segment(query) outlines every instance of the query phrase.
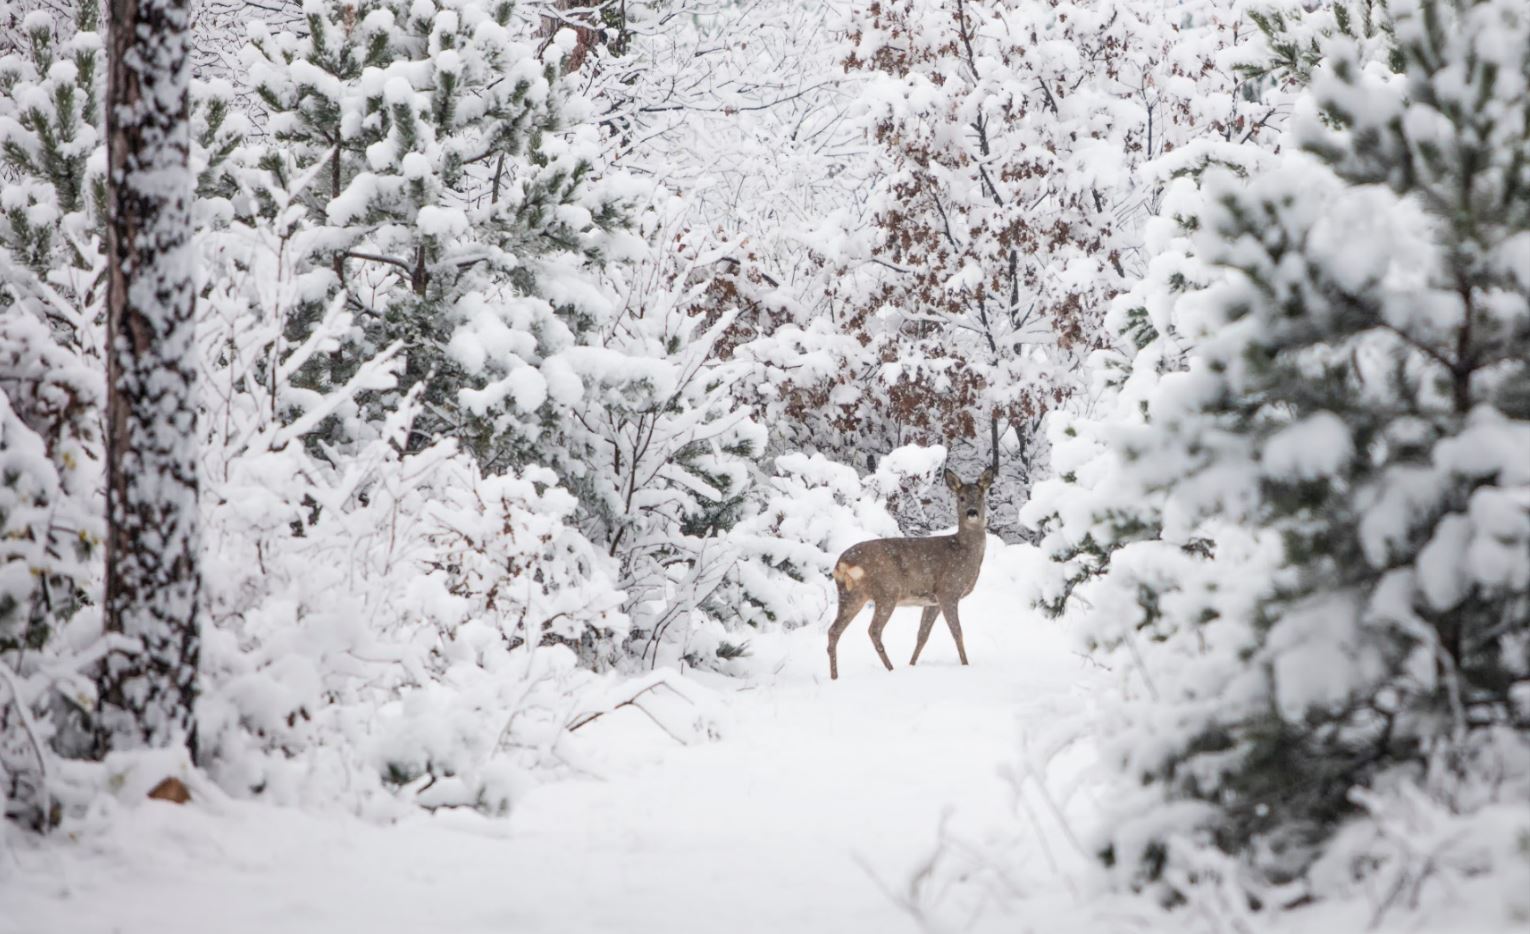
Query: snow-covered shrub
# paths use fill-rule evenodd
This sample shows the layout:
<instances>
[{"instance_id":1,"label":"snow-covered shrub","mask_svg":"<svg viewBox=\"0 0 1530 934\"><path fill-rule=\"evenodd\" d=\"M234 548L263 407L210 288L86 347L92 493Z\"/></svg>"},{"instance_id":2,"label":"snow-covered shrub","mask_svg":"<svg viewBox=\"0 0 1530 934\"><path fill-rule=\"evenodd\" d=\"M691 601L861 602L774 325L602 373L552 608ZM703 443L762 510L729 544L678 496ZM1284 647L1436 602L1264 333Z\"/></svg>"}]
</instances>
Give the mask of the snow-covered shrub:
<instances>
[{"instance_id":1,"label":"snow-covered shrub","mask_svg":"<svg viewBox=\"0 0 1530 934\"><path fill-rule=\"evenodd\" d=\"M215 628L206 640L205 699L198 710L208 768L231 792L264 794L278 801L340 801L371 809L386 791L428 806L472 806L501 812L547 758L581 692L601 684L575 653L594 654L625 632L620 593L610 586L601 557L565 519L574 500L533 469L525 476L482 477L474 460L443 445L416 454L398 455L408 420L399 419L388 436L365 445L337 469L309 457L298 446L244 455L207 519L218 535L211 561L218 568ZM280 498L257 495L265 481L281 481L292 493Z\"/></svg>"},{"instance_id":2,"label":"snow-covered shrub","mask_svg":"<svg viewBox=\"0 0 1530 934\"><path fill-rule=\"evenodd\" d=\"M421 390L404 395L398 409L379 422L368 419L358 397L393 389L400 366L395 345L357 364L345 382L323 391L299 383L306 362L342 347L354 321L341 300L329 300L312 325L292 337L290 319L326 293L330 271L307 260L326 243L324 228L305 224L303 209L286 189L273 185L260 193L278 221L233 224L207 242L208 289L202 316L206 442L204 512L209 630L205 636L203 697L198 709L204 766L231 792L265 794L277 801L343 800L356 807L387 809L390 792L425 805L505 809L532 767L544 763L581 691L596 680L576 663L609 656L627 629L610 564L571 523L576 501L546 468L493 476L448 440L415 451L409 443Z\"/></svg>"},{"instance_id":3,"label":"snow-covered shrub","mask_svg":"<svg viewBox=\"0 0 1530 934\"><path fill-rule=\"evenodd\" d=\"M836 261L844 267L870 263L877 275L844 278L832 286L846 305L841 326L868 346L859 364L840 379L868 387L856 409L856 427L877 451L912 441L947 444L956 468L970 476L991 463L996 469L993 528L1010 540L1027 535L1015 515L1047 454L1038 429L1043 414L1064 406L1088 386L1090 354L1110 339L1101 319L1109 302L1139 271L1140 226L1159 196L1158 183L1142 165L1198 138L1229 140L1267 133L1264 105L1214 62L1238 35L1231 2L1180 4L1173 13L1131 1L1036 3L1025 0L892 0L856 8L849 21L846 68L864 77L856 114L885 164L867 196L870 232L847 238Z\"/></svg>"},{"instance_id":4,"label":"snow-covered shrub","mask_svg":"<svg viewBox=\"0 0 1530 934\"><path fill-rule=\"evenodd\" d=\"M612 273L623 304L600 333L600 347L575 348L557 357L577 386L573 423L563 435L568 485L582 501L581 527L617 561L632 627L626 654L650 666L679 660L692 629L718 614L710 604L738 557L729 532L743 512L752 483L753 461L764 451L766 430L735 397L735 385L745 372L738 362L721 359L717 350L736 309L705 306L713 265L729 251L702 231L676 229L680 205L666 197L643 221L651 247L643 262Z\"/></svg>"},{"instance_id":5,"label":"snow-covered shrub","mask_svg":"<svg viewBox=\"0 0 1530 934\"><path fill-rule=\"evenodd\" d=\"M96 408L102 394L102 374L75 349L56 339L48 323L19 302L0 313L0 474L0 549L4 557L0 580L0 653L40 649L56 628L93 600L98 573L94 563L102 535L99 496L101 450ZM12 265L23 288L31 274Z\"/></svg>"},{"instance_id":6,"label":"snow-covered shrub","mask_svg":"<svg viewBox=\"0 0 1530 934\"><path fill-rule=\"evenodd\" d=\"M100 544L103 536L100 486L101 450L97 419L103 376L75 349L55 339L48 324L20 302L0 311L0 682L0 800L5 800L4 813L38 827L50 819L44 763L55 744L65 754L83 752L83 720L90 712L95 691L82 670L92 660L91 645L99 643ZM38 284L33 276L0 256L0 270L15 271L17 291Z\"/></svg>"},{"instance_id":7,"label":"snow-covered shrub","mask_svg":"<svg viewBox=\"0 0 1530 934\"><path fill-rule=\"evenodd\" d=\"M830 574L834 560L842 550L865 539L900 535L896 522L852 467L834 462L822 456L797 453L775 457L773 474L764 482L768 490L757 512L738 524L731 539L741 555L735 573L736 587L729 590L738 622L755 629L788 629L820 624L832 615L835 596Z\"/></svg>"},{"instance_id":8,"label":"snow-covered shrub","mask_svg":"<svg viewBox=\"0 0 1530 934\"><path fill-rule=\"evenodd\" d=\"M1530 870L1530 810L1523 805L1530 796L1530 746L1511 727L1497 726L1473 732L1462 744L1433 756L1422 768L1355 791L1352 797L1363 817L1342 827L1311 871L1313 892L1329 899L1363 899L1371 926L1417 918L1420 930L1437 925L1467 929L1511 929L1530 915L1530 894L1516 883Z\"/></svg>"},{"instance_id":9,"label":"snow-covered shrub","mask_svg":"<svg viewBox=\"0 0 1530 934\"><path fill-rule=\"evenodd\" d=\"M298 380L318 392L340 386L360 360L394 343L400 347L399 389L358 394L364 417L373 421L413 387L423 387L407 447L416 451L441 438L453 438L491 474L546 467L579 501L571 521L614 562L632 628L624 645L590 632L571 634L586 665L608 666L627 653L654 662L665 634L680 640L734 557L722 539L749 483L747 461L763 447L763 435L730 396L738 368L720 367L713 349L729 322L700 314L696 301L708 282L699 272L723 251L677 225L678 200L659 189L638 192L620 172L604 171L589 105L560 72L572 30L544 43L508 5L461 0L425 4L380 0L361 4L310 3L306 31L254 30L248 55L253 83L270 112L272 140L262 163L292 186L318 223L312 258L314 299L293 316L300 329L314 327L331 298L342 297L356 313L339 351L307 359ZM628 206L640 194L655 204L635 229Z\"/></svg>"},{"instance_id":10,"label":"snow-covered shrub","mask_svg":"<svg viewBox=\"0 0 1530 934\"><path fill-rule=\"evenodd\" d=\"M431 564L448 581L448 592L470 616L496 618L512 648L529 639L534 644L558 643L570 647L589 668L607 663L629 627L621 608L623 594L612 586L613 561L595 548L576 526L577 499L557 484L557 476L547 468L529 467L517 474L483 476L473 469L456 477L455 489L443 489L443 498L428 509L435 530L430 537L436 552Z\"/></svg>"}]
</instances>

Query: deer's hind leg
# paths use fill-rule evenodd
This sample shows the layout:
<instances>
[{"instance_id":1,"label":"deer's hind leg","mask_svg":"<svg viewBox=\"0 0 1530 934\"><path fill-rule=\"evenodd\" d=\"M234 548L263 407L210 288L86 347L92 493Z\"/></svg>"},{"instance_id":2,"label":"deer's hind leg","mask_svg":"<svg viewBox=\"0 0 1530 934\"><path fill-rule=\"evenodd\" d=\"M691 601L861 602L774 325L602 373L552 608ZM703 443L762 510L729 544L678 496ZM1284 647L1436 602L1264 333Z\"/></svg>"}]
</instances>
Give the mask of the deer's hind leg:
<instances>
[{"instance_id":1,"label":"deer's hind leg","mask_svg":"<svg viewBox=\"0 0 1530 934\"><path fill-rule=\"evenodd\" d=\"M828 632L828 650L831 679L837 679L837 644L842 634L867 601L867 596L840 587L838 595L839 599L837 615Z\"/></svg>"},{"instance_id":2,"label":"deer's hind leg","mask_svg":"<svg viewBox=\"0 0 1530 934\"><path fill-rule=\"evenodd\" d=\"M876 601L874 614L870 627L870 638L879 657L887 670L892 671L893 666L887 654L882 641L882 633L897 605L896 600L892 599Z\"/></svg>"},{"instance_id":3,"label":"deer's hind leg","mask_svg":"<svg viewBox=\"0 0 1530 934\"><path fill-rule=\"evenodd\" d=\"M936 605L931 605L924 608L917 636L917 640L910 662L910 667L915 665L932 631L936 619L940 612L940 607Z\"/></svg>"}]
</instances>

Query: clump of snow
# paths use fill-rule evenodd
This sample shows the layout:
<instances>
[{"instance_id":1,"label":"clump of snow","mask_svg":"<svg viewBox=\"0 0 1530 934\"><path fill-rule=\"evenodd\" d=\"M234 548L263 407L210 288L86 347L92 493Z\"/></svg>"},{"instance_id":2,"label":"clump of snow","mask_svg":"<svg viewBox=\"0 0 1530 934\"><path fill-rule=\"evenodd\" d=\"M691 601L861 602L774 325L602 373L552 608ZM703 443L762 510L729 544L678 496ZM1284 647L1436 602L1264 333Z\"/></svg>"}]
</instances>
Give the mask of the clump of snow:
<instances>
[{"instance_id":1,"label":"clump of snow","mask_svg":"<svg viewBox=\"0 0 1530 934\"><path fill-rule=\"evenodd\" d=\"M416 223L423 235L428 237L445 238L464 234L469 230L470 224L464 212L458 209L427 205L419 210L416 216Z\"/></svg>"},{"instance_id":2,"label":"clump of snow","mask_svg":"<svg viewBox=\"0 0 1530 934\"><path fill-rule=\"evenodd\" d=\"M404 177L411 180L419 180L427 178L431 174L432 170L430 161L423 153L411 152L404 155L399 163L399 167ZM432 210L441 210L432 206L426 206Z\"/></svg>"},{"instance_id":3,"label":"clump of snow","mask_svg":"<svg viewBox=\"0 0 1530 934\"><path fill-rule=\"evenodd\" d=\"M1261 465L1268 475L1281 478L1292 477L1307 480L1333 476L1340 473L1354 456L1353 444L1348 428L1342 419L1330 412L1317 412L1272 435L1266 442L1261 454Z\"/></svg>"}]
</instances>

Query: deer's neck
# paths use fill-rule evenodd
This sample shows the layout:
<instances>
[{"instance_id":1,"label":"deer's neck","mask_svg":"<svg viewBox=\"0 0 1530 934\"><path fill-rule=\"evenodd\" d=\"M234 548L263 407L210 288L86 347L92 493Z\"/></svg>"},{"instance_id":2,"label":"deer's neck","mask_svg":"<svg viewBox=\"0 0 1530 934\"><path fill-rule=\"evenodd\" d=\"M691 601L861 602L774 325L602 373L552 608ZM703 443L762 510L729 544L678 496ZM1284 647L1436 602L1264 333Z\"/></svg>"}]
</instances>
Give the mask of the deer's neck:
<instances>
[{"instance_id":1,"label":"deer's neck","mask_svg":"<svg viewBox=\"0 0 1530 934\"><path fill-rule=\"evenodd\" d=\"M980 553L984 550L986 542L986 530L983 524L974 524L960 523L955 537L959 545L965 550Z\"/></svg>"}]
</instances>

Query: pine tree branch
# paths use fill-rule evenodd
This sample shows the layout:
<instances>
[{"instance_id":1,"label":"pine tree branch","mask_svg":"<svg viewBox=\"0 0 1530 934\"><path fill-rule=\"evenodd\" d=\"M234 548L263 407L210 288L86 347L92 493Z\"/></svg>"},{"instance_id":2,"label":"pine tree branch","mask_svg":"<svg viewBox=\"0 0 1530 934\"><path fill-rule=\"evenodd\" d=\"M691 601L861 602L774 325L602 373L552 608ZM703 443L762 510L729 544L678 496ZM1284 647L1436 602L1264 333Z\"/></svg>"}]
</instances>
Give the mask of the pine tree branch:
<instances>
[{"instance_id":1,"label":"pine tree branch","mask_svg":"<svg viewBox=\"0 0 1530 934\"><path fill-rule=\"evenodd\" d=\"M345 251L342 255L346 258L382 263L397 266L412 276L414 272L414 266L400 259L381 255L354 251Z\"/></svg>"}]
</instances>

